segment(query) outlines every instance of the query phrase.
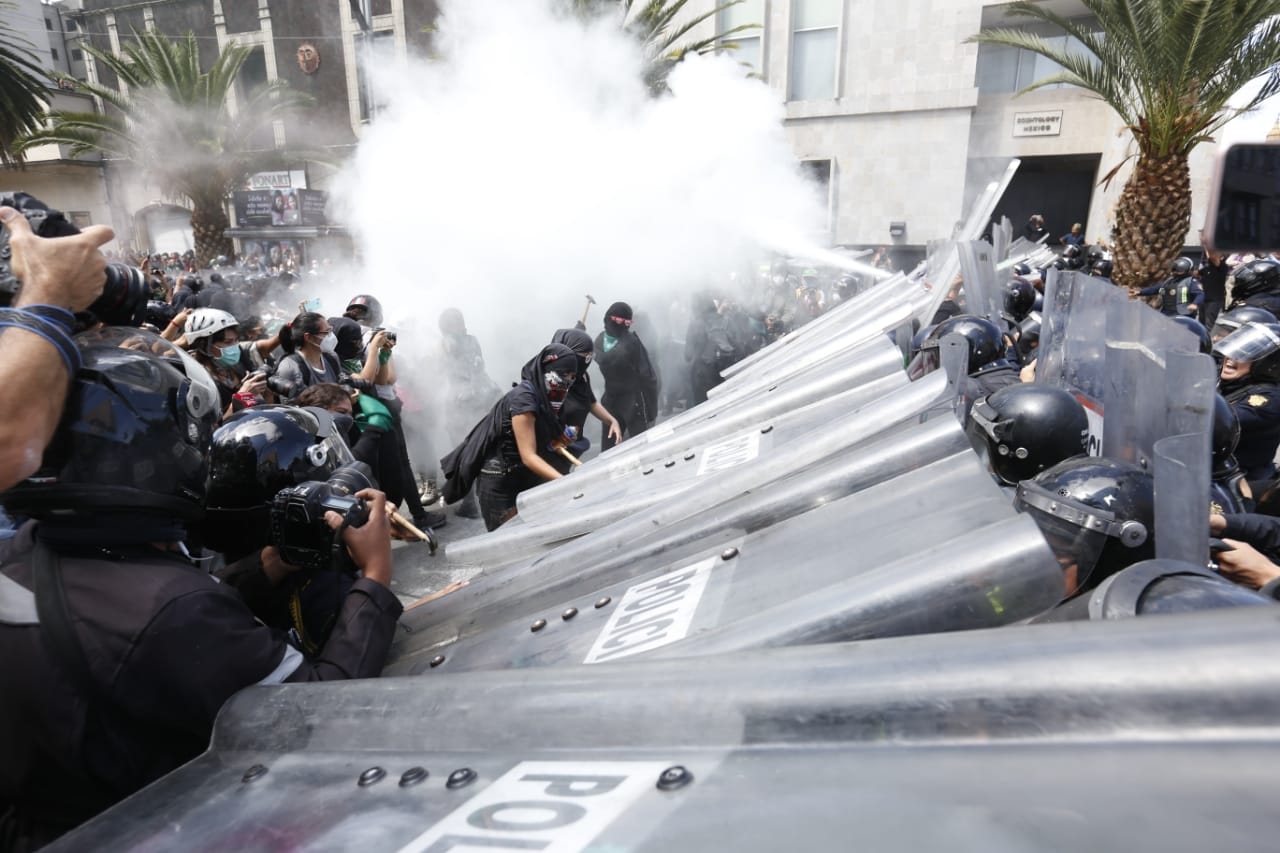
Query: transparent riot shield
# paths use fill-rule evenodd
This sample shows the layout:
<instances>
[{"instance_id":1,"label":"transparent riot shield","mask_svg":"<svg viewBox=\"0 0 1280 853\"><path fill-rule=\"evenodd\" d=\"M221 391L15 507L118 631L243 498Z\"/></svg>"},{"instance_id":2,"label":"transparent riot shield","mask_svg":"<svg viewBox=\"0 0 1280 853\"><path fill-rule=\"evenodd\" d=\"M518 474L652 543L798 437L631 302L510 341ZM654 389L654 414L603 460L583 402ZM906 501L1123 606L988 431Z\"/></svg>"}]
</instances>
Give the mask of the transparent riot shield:
<instances>
[{"instance_id":1,"label":"transparent riot shield","mask_svg":"<svg viewBox=\"0 0 1280 853\"><path fill-rule=\"evenodd\" d=\"M698 546L691 552L666 551L630 562L626 578L601 587L585 579L556 603L491 623L467 636L411 654L402 642L386 671L390 675L615 661L652 654L692 655L776 645L963 630L1009 624L1036 616L1058 604L1064 593L1063 573L1032 520L1017 513L971 452L964 451L750 533L737 525L720 528L730 536Z\"/></svg>"},{"instance_id":2,"label":"transparent riot shield","mask_svg":"<svg viewBox=\"0 0 1280 853\"><path fill-rule=\"evenodd\" d=\"M1205 432L1165 437L1154 444L1155 532L1155 553L1158 558L1176 560L1205 567L1209 561L1209 533L1206 520L1208 512L1210 476L1210 437Z\"/></svg>"},{"instance_id":3,"label":"transparent riot shield","mask_svg":"<svg viewBox=\"0 0 1280 853\"><path fill-rule=\"evenodd\" d=\"M617 466L607 478L582 479L575 491L522 507L517 517L523 522L446 545L445 556L468 564L491 566L531 557L552 545L670 501L686 490L698 490L715 475L740 467L754 467L763 483L773 469L770 461L790 444L805 442L810 434L828 429L834 420L859 408L872 407L906 384L899 373L893 382L872 383L775 418L750 424L733 432L686 430L684 449L642 466Z\"/></svg>"},{"instance_id":4,"label":"transparent riot shield","mask_svg":"<svg viewBox=\"0 0 1280 853\"><path fill-rule=\"evenodd\" d=\"M396 654L416 654L437 644L529 612L529 608L552 606L566 597L634 576L638 561L658 555L667 560L731 541L742 532L768 526L958 452L973 454L956 421L949 417L919 425L882 431L879 438L869 440L874 433L851 436L842 450L830 446L809 457L809 466L778 464L775 479L764 479L748 470L730 471L708 481L706 488L683 493L667 502L561 545L534 560L484 571L466 588L416 609L401 621L413 632L397 641L405 650ZM909 390L928 382L935 396L942 391L941 377L929 377ZM919 405L928 405L928 397L919 397ZM843 432L836 423L832 432Z\"/></svg>"},{"instance_id":5,"label":"transparent riot shield","mask_svg":"<svg viewBox=\"0 0 1280 853\"><path fill-rule=\"evenodd\" d=\"M1100 409L1106 392L1108 315L1112 305L1128 304L1127 294L1121 289L1077 272L1051 270L1047 281L1035 381L1066 389L1093 401Z\"/></svg>"},{"instance_id":6,"label":"transparent riot shield","mask_svg":"<svg viewBox=\"0 0 1280 853\"><path fill-rule=\"evenodd\" d=\"M1280 701L1280 657L1274 654L1275 616L1262 607L1161 618L1038 626L590 666L247 688L222 708L207 752L56 842L48 851L384 850L748 851L867 849L891 853L1114 849L1118 838L1132 851L1272 850L1275 842L1274 780L1280 752L1273 714Z\"/></svg>"},{"instance_id":7,"label":"transparent riot shield","mask_svg":"<svg viewBox=\"0 0 1280 853\"><path fill-rule=\"evenodd\" d=\"M992 241L993 257L997 264L1008 258L1013 241L1013 233L1012 224L1008 218L1003 215L998 223L993 223L992 232Z\"/></svg>"},{"instance_id":8,"label":"transparent riot shield","mask_svg":"<svg viewBox=\"0 0 1280 853\"><path fill-rule=\"evenodd\" d=\"M1212 359L1199 354L1197 337L1148 307L1128 300L1108 306L1104 405L1106 424L1102 447L1104 456L1132 462L1154 471L1156 441L1180 433L1210 433L1214 388ZM1208 484L1199 500L1202 512L1207 505ZM1206 444L1202 460L1206 472L1211 468ZM1177 352L1187 354L1179 361Z\"/></svg>"},{"instance_id":9,"label":"transparent riot shield","mask_svg":"<svg viewBox=\"0 0 1280 853\"><path fill-rule=\"evenodd\" d=\"M647 441L628 439L603 456L585 464L570 476L543 484L521 493L517 501L519 511L529 517L539 513L539 504L555 504L581 492L591 483L640 476L646 468L684 457L693 448L723 440L749 427L771 423L773 419L813 404L848 393L842 405L860 407L906 385L896 349L886 338L881 338L870 351L848 364L812 368L804 374L768 387L711 417L688 423L677 429L660 423L639 437L649 436ZM838 416L846 410L833 410L833 416Z\"/></svg>"},{"instance_id":10,"label":"transparent riot shield","mask_svg":"<svg viewBox=\"0 0 1280 853\"><path fill-rule=\"evenodd\" d=\"M959 244L957 248L966 302L966 313L989 318L998 318L1003 309L1002 292L997 277L992 247L983 241L970 241Z\"/></svg>"}]
</instances>

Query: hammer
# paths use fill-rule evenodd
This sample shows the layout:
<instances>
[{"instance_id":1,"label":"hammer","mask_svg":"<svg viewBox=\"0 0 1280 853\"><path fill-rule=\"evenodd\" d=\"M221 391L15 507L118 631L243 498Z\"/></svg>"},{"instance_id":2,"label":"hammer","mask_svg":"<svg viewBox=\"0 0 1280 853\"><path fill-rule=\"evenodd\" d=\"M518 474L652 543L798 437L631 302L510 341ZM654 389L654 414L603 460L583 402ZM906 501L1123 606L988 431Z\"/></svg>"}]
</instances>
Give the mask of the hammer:
<instances>
[{"instance_id":1,"label":"hammer","mask_svg":"<svg viewBox=\"0 0 1280 853\"><path fill-rule=\"evenodd\" d=\"M591 306L597 303L590 294L586 294L585 298L587 301L582 317L579 324L585 329L585 321L588 315Z\"/></svg>"}]
</instances>

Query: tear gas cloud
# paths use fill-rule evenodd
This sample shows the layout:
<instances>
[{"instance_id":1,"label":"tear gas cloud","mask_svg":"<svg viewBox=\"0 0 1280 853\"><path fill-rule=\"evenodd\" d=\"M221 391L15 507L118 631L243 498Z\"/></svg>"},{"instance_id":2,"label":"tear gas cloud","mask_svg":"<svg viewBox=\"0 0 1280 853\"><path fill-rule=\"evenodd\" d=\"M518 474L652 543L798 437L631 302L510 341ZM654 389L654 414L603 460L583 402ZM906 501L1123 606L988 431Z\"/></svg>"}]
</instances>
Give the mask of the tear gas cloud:
<instances>
[{"instance_id":1,"label":"tear gas cloud","mask_svg":"<svg viewBox=\"0 0 1280 853\"><path fill-rule=\"evenodd\" d=\"M783 105L764 83L750 78L732 55L690 58L670 74L671 96L651 99L641 82L642 50L613 17L587 22L555 12L549 0L455 0L442 4L434 58L386 59L375 67L374 84L383 109L364 132L355 157L330 189L335 215L353 229L363 257L338 293L325 293L325 312L337 314L353 292L374 292L383 302L389 322L400 330L401 382L429 373L437 316L447 306L459 307L484 349L490 375L504 388L557 328L570 327L582 314L587 293L596 299L586 326L594 336L611 301L628 301L661 329L673 298L724 284L726 273L762 259L762 246L789 249L821 228L826 214L815 187L804 180L782 128Z\"/></svg>"}]
</instances>

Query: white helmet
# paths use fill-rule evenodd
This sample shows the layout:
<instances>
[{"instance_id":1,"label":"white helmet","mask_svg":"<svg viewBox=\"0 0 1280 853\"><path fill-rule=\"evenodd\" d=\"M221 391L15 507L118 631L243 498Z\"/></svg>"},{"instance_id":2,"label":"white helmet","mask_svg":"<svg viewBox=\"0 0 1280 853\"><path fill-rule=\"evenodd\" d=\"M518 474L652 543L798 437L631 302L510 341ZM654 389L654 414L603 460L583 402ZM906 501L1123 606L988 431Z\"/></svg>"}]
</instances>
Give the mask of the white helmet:
<instances>
[{"instance_id":1,"label":"white helmet","mask_svg":"<svg viewBox=\"0 0 1280 853\"><path fill-rule=\"evenodd\" d=\"M194 343L199 340L212 336L225 329L237 326L238 322L234 316L227 311L211 308L200 308L192 311L185 324L185 337L189 343Z\"/></svg>"}]
</instances>

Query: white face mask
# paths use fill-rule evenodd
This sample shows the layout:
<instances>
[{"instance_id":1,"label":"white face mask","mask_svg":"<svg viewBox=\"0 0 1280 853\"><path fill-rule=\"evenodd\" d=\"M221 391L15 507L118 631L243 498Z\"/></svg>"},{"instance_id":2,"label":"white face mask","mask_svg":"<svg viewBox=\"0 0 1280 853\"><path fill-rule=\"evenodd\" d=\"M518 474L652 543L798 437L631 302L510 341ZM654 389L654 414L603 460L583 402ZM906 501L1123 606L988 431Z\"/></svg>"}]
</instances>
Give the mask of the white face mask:
<instances>
[{"instance_id":1,"label":"white face mask","mask_svg":"<svg viewBox=\"0 0 1280 853\"><path fill-rule=\"evenodd\" d=\"M320 344L321 351L325 353L332 353L336 351L337 339L336 334L331 330L322 340Z\"/></svg>"}]
</instances>

